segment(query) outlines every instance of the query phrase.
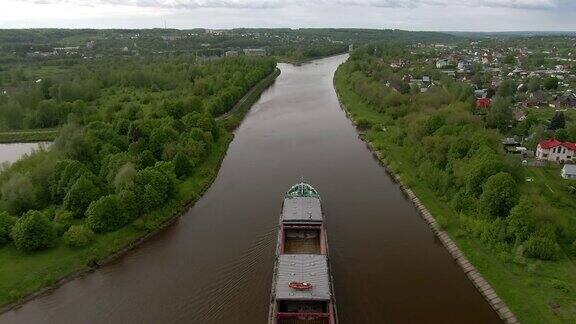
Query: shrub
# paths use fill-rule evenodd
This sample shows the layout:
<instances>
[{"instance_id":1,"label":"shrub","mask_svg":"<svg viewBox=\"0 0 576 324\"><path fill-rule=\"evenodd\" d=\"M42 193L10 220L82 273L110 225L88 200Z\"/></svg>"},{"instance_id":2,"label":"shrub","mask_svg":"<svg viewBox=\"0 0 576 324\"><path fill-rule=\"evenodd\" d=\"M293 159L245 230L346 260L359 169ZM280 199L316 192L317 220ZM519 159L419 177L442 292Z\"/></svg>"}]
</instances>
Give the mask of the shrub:
<instances>
[{"instance_id":1,"label":"shrub","mask_svg":"<svg viewBox=\"0 0 576 324\"><path fill-rule=\"evenodd\" d=\"M118 196L114 195L103 196L97 201L91 203L86 212L87 223L90 228L96 232L108 232L116 230L125 225L129 221L120 206Z\"/></svg>"},{"instance_id":2,"label":"shrub","mask_svg":"<svg viewBox=\"0 0 576 324\"><path fill-rule=\"evenodd\" d=\"M193 166L189 158L184 154L180 152L178 153L177 153L174 159L174 169L175 173L178 178L185 178L191 174L193 169Z\"/></svg>"},{"instance_id":3,"label":"shrub","mask_svg":"<svg viewBox=\"0 0 576 324\"><path fill-rule=\"evenodd\" d=\"M68 230L63 237L65 244L71 247L84 247L90 244L94 240L95 236L94 232L86 226L82 225L72 225Z\"/></svg>"},{"instance_id":4,"label":"shrub","mask_svg":"<svg viewBox=\"0 0 576 324\"><path fill-rule=\"evenodd\" d=\"M525 243L525 249L524 251L526 256L543 260L557 260L559 253L559 247L556 242L552 239L548 237L536 236L531 236Z\"/></svg>"},{"instance_id":5,"label":"shrub","mask_svg":"<svg viewBox=\"0 0 576 324\"><path fill-rule=\"evenodd\" d=\"M83 217L87 207L89 206L91 202L99 198L100 194L100 189L93 184L93 182L86 177L82 175L74 184L67 193L64 199L64 208L68 210L72 213L75 218L79 218Z\"/></svg>"},{"instance_id":6,"label":"shrub","mask_svg":"<svg viewBox=\"0 0 576 324\"><path fill-rule=\"evenodd\" d=\"M17 221L12 231L11 235L17 248L20 250L28 252L43 249L54 245L57 237L55 229L53 225L44 214L38 211L29 211Z\"/></svg>"},{"instance_id":7,"label":"shrub","mask_svg":"<svg viewBox=\"0 0 576 324\"><path fill-rule=\"evenodd\" d=\"M7 182L3 184L0 190L2 199L7 208L8 211L16 215L18 215L33 207L36 198L34 185L28 176L23 175L19 173L13 173Z\"/></svg>"},{"instance_id":8,"label":"shrub","mask_svg":"<svg viewBox=\"0 0 576 324\"><path fill-rule=\"evenodd\" d=\"M507 219L508 227L508 231L511 236L514 236L517 242L522 242L527 240L536 229L535 224L533 218L533 210L534 206L526 199L522 199L510 212L510 215Z\"/></svg>"},{"instance_id":9,"label":"shrub","mask_svg":"<svg viewBox=\"0 0 576 324\"><path fill-rule=\"evenodd\" d=\"M170 177L155 168L150 168L150 167L138 172L134 180L134 192L139 199L140 205L143 209L151 209L161 205L163 203L169 198L173 190L173 184Z\"/></svg>"},{"instance_id":10,"label":"shrub","mask_svg":"<svg viewBox=\"0 0 576 324\"><path fill-rule=\"evenodd\" d=\"M357 121L356 125L359 129L364 130L370 129L372 127L372 123L370 120L363 118L359 118Z\"/></svg>"},{"instance_id":11,"label":"shrub","mask_svg":"<svg viewBox=\"0 0 576 324\"><path fill-rule=\"evenodd\" d=\"M118 200L123 212L128 220L132 220L139 216L140 210L140 206L138 205L138 201L134 192L127 190L123 190L118 193Z\"/></svg>"},{"instance_id":12,"label":"shrub","mask_svg":"<svg viewBox=\"0 0 576 324\"><path fill-rule=\"evenodd\" d=\"M487 180L484 186L482 195L480 197L480 207L483 214L489 217L507 217L511 209L518 201L518 197L519 195L517 185L516 183L510 174L505 172L501 172L492 176Z\"/></svg>"},{"instance_id":13,"label":"shrub","mask_svg":"<svg viewBox=\"0 0 576 324\"><path fill-rule=\"evenodd\" d=\"M70 227L72 224L74 220L74 215L71 211L59 210L61 211L56 211L56 213L54 219L54 225L58 236L62 236Z\"/></svg>"},{"instance_id":14,"label":"shrub","mask_svg":"<svg viewBox=\"0 0 576 324\"><path fill-rule=\"evenodd\" d=\"M18 219L14 217L5 212L0 212L0 245L1 245L10 241L10 234L17 220Z\"/></svg>"}]
</instances>

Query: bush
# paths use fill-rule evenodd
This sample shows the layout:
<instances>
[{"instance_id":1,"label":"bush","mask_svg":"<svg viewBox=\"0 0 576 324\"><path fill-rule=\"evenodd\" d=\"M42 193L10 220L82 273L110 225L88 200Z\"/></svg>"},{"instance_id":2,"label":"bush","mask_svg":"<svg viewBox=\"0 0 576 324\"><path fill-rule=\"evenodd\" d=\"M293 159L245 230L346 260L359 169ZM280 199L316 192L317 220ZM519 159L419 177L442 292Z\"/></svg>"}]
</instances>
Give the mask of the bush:
<instances>
[{"instance_id":1,"label":"bush","mask_svg":"<svg viewBox=\"0 0 576 324\"><path fill-rule=\"evenodd\" d=\"M497 217L507 217L511 209L518 201L518 197L519 195L517 185L516 183L510 174L505 172L501 172L492 176L487 180L484 186L482 195L480 197L480 208L484 215L494 218Z\"/></svg>"},{"instance_id":2,"label":"bush","mask_svg":"<svg viewBox=\"0 0 576 324\"><path fill-rule=\"evenodd\" d=\"M94 240L95 236L94 232L86 226L82 225L72 225L68 230L63 237L65 244L71 247L84 247L90 244Z\"/></svg>"},{"instance_id":3,"label":"bush","mask_svg":"<svg viewBox=\"0 0 576 324\"><path fill-rule=\"evenodd\" d=\"M108 232L116 230L128 223L127 217L120 207L118 196L114 195L109 195L100 198L100 199L90 204L86 212L87 223L90 228L96 232Z\"/></svg>"},{"instance_id":4,"label":"bush","mask_svg":"<svg viewBox=\"0 0 576 324\"><path fill-rule=\"evenodd\" d=\"M38 211L29 211L17 221L12 231L11 235L17 248L23 251L29 252L50 247L54 245L57 237L55 228L45 215Z\"/></svg>"},{"instance_id":5,"label":"bush","mask_svg":"<svg viewBox=\"0 0 576 324\"><path fill-rule=\"evenodd\" d=\"M81 176L74 184L67 193L64 199L64 208L68 210L72 213L75 218L79 218L83 217L87 207L89 206L91 202L99 198L100 194L100 189L95 186L91 180L84 176Z\"/></svg>"},{"instance_id":6,"label":"bush","mask_svg":"<svg viewBox=\"0 0 576 324\"><path fill-rule=\"evenodd\" d=\"M138 198L142 208L146 210L152 209L159 206L167 200L171 196L173 189L173 184L171 179L165 174L155 168L150 168L150 167L138 172L134 180L134 192Z\"/></svg>"},{"instance_id":7,"label":"bush","mask_svg":"<svg viewBox=\"0 0 576 324\"><path fill-rule=\"evenodd\" d=\"M0 245L1 245L10 241L10 234L17 220L18 219L14 217L5 212L0 212Z\"/></svg>"},{"instance_id":8,"label":"bush","mask_svg":"<svg viewBox=\"0 0 576 324\"><path fill-rule=\"evenodd\" d=\"M524 251L526 256L543 260L557 260L559 253L559 247L557 243L552 239L547 237L535 236L531 236L525 243L525 247Z\"/></svg>"},{"instance_id":9,"label":"bush","mask_svg":"<svg viewBox=\"0 0 576 324\"><path fill-rule=\"evenodd\" d=\"M373 125L371 121L367 119L363 118L359 118L357 121L356 125L359 129L364 130L370 129L372 126Z\"/></svg>"},{"instance_id":10,"label":"bush","mask_svg":"<svg viewBox=\"0 0 576 324\"><path fill-rule=\"evenodd\" d=\"M69 211L61 210L56 212L54 219L54 225L58 236L62 236L70 227L72 224L74 220L74 214Z\"/></svg>"},{"instance_id":11,"label":"bush","mask_svg":"<svg viewBox=\"0 0 576 324\"><path fill-rule=\"evenodd\" d=\"M180 152L176 154L176 155L173 162L174 162L174 170L177 177L181 179L185 178L191 174L193 169L193 166L189 158L184 154Z\"/></svg>"},{"instance_id":12,"label":"bush","mask_svg":"<svg viewBox=\"0 0 576 324\"><path fill-rule=\"evenodd\" d=\"M33 207L36 198L34 185L28 176L17 173L13 173L7 182L3 184L0 190L2 200L7 208L8 211L16 215L19 215L24 212Z\"/></svg>"}]
</instances>

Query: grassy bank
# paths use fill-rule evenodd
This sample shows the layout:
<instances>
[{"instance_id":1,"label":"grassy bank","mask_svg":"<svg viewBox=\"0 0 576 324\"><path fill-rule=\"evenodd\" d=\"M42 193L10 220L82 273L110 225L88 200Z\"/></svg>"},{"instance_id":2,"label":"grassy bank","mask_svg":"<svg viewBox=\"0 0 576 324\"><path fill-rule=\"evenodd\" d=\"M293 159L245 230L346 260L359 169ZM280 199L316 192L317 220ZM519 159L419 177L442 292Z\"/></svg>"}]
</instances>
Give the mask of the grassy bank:
<instances>
[{"instance_id":1,"label":"grassy bank","mask_svg":"<svg viewBox=\"0 0 576 324\"><path fill-rule=\"evenodd\" d=\"M0 143L30 142L34 142L53 141L58 134L58 129L37 129L34 130L10 131L0 132Z\"/></svg>"},{"instance_id":2,"label":"grassy bank","mask_svg":"<svg viewBox=\"0 0 576 324\"><path fill-rule=\"evenodd\" d=\"M418 165L414 165L413 150L409 147L404 147L392 138L390 134L397 134L397 126L393 120L362 100L350 87L347 81L345 73L341 66L335 75L335 84L338 94L353 120L358 123L372 125L387 125L383 127L373 127L366 131L365 137L381 152L386 164L396 173L400 174L405 184L409 186L434 216L439 224L448 232L473 265L477 268L519 319L522 323L572 323L576 321L576 266L565 249L557 261L541 261L514 255L493 249L464 232L460 216L446 199L437 195L431 187L418 173ZM555 171L537 169L529 171L527 175L534 178L534 186L522 185L521 190L531 198L546 194L543 190L550 190L545 186L535 186L538 181L552 182L551 190L557 189L564 185ZM565 206L563 210L572 215L558 215L558 220L569 221L574 218L573 210Z\"/></svg>"},{"instance_id":3,"label":"grassy bank","mask_svg":"<svg viewBox=\"0 0 576 324\"><path fill-rule=\"evenodd\" d=\"M5 305L4 310L34 297L41 289L62 283L66 280L97 266L102 265L134 247L151 235L170 225L176 218L190 208L211 184L215 178L221 163L226 154L228 146L233 137L232 133L223 129L222 134L212 148L204 162L196 168L194 174L185 180L177 182L175 196L160 208L143 216L127 226L113 232L97 235L95 242L84 248L71 248L62 243L53 248L31 254L27 254L16 249L13 244L4 245L0 250L0 305ZM226 118L219 121L221 127L231 130L238 125L251 106L265 89L272 84L280 72L276 71L259 84L240 101L240 107Z\"/></svg>"}]
</instances>

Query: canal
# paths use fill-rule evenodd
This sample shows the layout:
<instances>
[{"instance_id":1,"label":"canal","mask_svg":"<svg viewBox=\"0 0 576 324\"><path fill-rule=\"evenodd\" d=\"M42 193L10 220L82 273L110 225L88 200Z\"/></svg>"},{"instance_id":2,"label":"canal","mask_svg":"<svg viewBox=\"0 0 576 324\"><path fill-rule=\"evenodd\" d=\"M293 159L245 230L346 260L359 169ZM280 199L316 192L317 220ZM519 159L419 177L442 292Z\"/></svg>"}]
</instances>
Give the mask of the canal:
<instances>
[{"instance_id":1,"label":"canal","mask_svg":"<svg viewBox=\"0 0 576 324\"><path fill-rule=\"evenodd\" d=\"M340 323L498 323L498 318L437 240L420 216L368 150L339 106L332 84L334 71L347 56L336 56L297 66L279 64L282 74L254 106L238 129L215 182L203 197L173 226L114 263L67 284L53 292L0 317L1 323L111 323L228 323L253 324L266 323L268 310L278 219L284 192L302 177L318 189L322 197L326 218Z\"/></svg>"}]
</instances>

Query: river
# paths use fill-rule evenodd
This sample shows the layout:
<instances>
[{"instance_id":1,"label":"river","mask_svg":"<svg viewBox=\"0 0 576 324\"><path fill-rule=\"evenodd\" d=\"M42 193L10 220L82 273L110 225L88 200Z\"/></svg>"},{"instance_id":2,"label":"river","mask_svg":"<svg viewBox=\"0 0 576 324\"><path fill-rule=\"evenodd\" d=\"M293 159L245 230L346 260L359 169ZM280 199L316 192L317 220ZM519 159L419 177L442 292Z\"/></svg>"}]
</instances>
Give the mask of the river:
<instances>
[{"instance_id":1,"label":"river","mask_svg":"<svg viewBox=\"0 0 576 324\"><path fill-rule=\"evenodd\" d=\"M0 317L1 323L112 323L228 323L253 324L266 323L268 310L279 213L284 192L303 177L320 191L325 212L340 323L498 323L498 318L451 258L413 207L368 150L339 106L332 84L333 72L347 56L336 56L297 66L279 64L282 74L253 107L239 128L214 183L204 196L176 224L112 264L71 282L54 291Z\"/></svg>"}]
</instances>

